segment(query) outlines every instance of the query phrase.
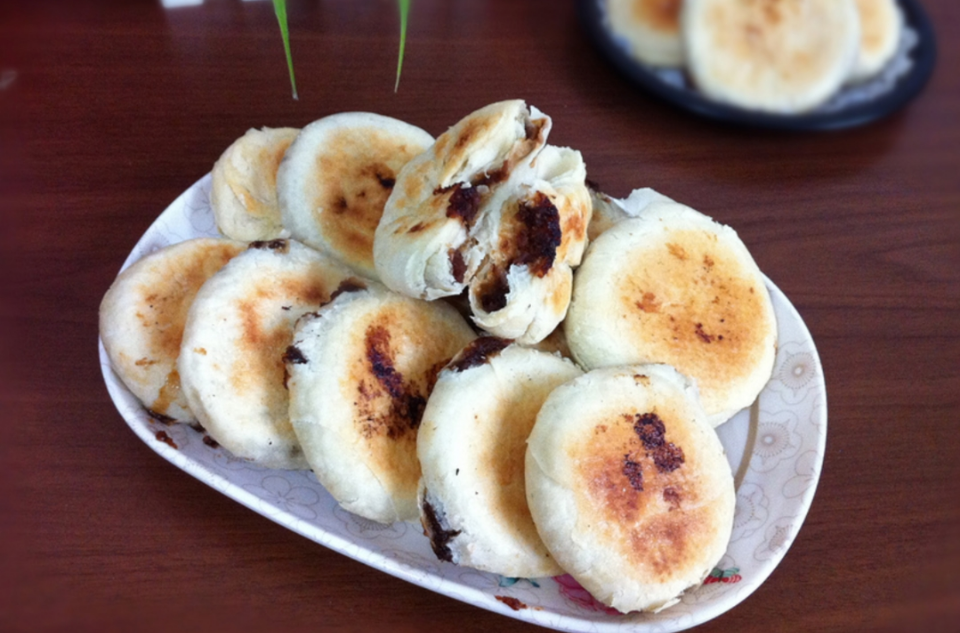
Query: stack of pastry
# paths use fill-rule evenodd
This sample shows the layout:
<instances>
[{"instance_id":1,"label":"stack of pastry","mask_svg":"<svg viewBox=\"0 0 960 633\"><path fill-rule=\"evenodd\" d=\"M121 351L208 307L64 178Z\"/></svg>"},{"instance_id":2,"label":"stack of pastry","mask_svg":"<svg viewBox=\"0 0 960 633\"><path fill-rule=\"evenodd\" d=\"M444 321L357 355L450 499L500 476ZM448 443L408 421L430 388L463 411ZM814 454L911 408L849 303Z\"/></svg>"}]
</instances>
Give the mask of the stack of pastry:
<instances>
[{"instance_id":1,"label":"stack of pastry","mask_svg":"<svg viewBox=\"0 0 960 633\"><path fill-rule=\"evenodd\" d=\"M611 32L622 41L631 55L648 66L685 68L695 86L709 98L741 107L783 114L803 113L822 104L847 84L861 82L875 76L894 57L903 29L903 16L896 0L606 0Z\"/></svg>"},{"instance_id":2,"label":"stack of pastry","mask_svg":"<svg viewBox=\"0 0 960 633\"><path fill-rule=\"evenodd\" d=\"M623 611L663 609L704 579L725 551L733 523L733 478L714 428L754 400L771 374L777 327L762 276L734 230L646 188L621 201L589 188L580 152L547 144L552 119L521 101L505 101L474 111L435 139L407 123L367 113L336 114L297 130L253 130L227 149L214 168L212 204L223 238L193 240L154 252L119 275L101 307L101 336L115 369L152 416L162 421L195 423L237 457L268 468L310 469L344 509L382 523L419 520L438 558L517 578L570 573L603 602Z\"/></svg>"}]
</instances>

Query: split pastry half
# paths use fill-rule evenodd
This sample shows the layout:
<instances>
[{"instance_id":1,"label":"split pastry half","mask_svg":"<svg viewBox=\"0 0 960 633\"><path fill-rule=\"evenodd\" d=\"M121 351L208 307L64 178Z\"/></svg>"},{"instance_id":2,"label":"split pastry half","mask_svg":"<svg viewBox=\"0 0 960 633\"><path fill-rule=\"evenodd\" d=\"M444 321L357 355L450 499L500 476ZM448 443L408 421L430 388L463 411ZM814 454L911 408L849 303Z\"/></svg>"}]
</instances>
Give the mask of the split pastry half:
<instances>
[{"instance_id":1,"label":"split pastry half","mask_svg":"<svg viewBox=\"0 0 960 633\"><path fill-rule=\"evenodd\" d=\"M584 248L591 207L585 180L585 167L578 151L545 145L551 124L549 117L517 100L492 104L469 115L440 136L432 146L402 169L374 237L374 259L379 276L388 287L410 296L430 300L468 292L474 321L489 333L533 344L548 335L566 315L573 267L579 263Z\"/></svg>"}]
</instances>

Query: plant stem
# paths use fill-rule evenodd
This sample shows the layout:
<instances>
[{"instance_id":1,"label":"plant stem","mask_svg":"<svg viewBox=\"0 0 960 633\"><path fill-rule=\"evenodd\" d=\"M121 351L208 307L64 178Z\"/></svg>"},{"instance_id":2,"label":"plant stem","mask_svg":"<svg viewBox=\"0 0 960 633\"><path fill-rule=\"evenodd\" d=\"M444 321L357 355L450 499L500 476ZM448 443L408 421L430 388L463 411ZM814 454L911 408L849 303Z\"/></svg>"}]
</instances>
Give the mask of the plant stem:
<instances>
[{"instance_id":1,"label":"plant stem","mask_svg":"<svg viewBox=\"0 0 960 633\"><path fill-rule=\"evenodd\" d=\"M408 17L411 0L398 0L398 4L400 17L400 38L396 79L395 86L395 93L398 91L404 54Z\"/></svg>"},{"instance_id":2,"label":"plant stem","mask_svg":"<svg viewBox=\"0 0 960 633\"><path fill-rule=\"evenodd\" d=\"M280 28L284 46L292 90L292 96L294 100L298 100L298 96L295 79L290 44L285 0L273 0L274 8Z\"/></svg>"}]
</instances>

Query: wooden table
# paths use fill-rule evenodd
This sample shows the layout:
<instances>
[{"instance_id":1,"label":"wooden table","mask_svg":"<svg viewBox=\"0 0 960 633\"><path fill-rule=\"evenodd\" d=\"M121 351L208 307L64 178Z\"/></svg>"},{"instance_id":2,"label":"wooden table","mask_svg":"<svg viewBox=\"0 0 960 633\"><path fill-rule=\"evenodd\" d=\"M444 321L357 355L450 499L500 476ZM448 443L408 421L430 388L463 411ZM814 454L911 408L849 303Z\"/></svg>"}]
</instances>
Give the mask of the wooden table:
<instances>
[{"instance_id":1,"label":"wooden table","mask_svg":"<svg viewBox=\"0 0 960 633\"><path fill-rule=\"evenodd\" d=\"M0 631L333 630L528 631L537 627L454 601L361 565L262 518L166 463L129 431L105 391L97 356L97 310L100 299L135 242L161 210L209 169L224 148L250 126L300 126L330 113L362 109L398 117L438 134L466 113L489 102L519 96L553 116L552 142L581 149L591 177L617 196L649 185L736 228L767 275L791 298L809 327L822 357L829 401L829 432L820 488L800 534L773 576L742 604L700 628L704 631L960 631L960 192L960 43L960 6L951 0L925 0L941 39L938 68L922 96L884 121L844 132L792 134L732 128L683 113L635 88L605 62L586 39L569 1L415 1L402 82L393 93L398 25L391 1L291 2L290 20L300 99L292 101L277 25L269 2L207 1L203 6L165 10L155 1L134 2L5 3L0 10L0 310L3 364L0 439Z\"/></svg>"}]
</instances>

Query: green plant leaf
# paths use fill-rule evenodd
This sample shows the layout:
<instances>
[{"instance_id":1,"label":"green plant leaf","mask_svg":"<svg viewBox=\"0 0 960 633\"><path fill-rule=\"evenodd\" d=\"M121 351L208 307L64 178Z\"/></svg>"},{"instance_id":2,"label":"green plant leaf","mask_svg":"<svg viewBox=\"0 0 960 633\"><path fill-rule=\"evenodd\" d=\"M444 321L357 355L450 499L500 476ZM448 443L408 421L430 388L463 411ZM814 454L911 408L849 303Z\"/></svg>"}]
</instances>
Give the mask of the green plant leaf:
<instances>
[{"instance_id":1,"label":"green plant leaf","mask_svg":"<svg viewBox=\"0 0 960 633\"><path fill-rule=\"evenodd\" d=\"M400 17L400 41L399 46L397 70L395 86L395 93L398 91L404 54L408 17L411 0L398 0L398 5Z\"/></svg>"},{"instance_id":2,"label":"green plant leaf","mask_svg":"<svg viewBox=\"0 0 960 633\"><path fill-rule=\"evenodd\" d=\"M295 79L289 39L289 34L285 0L273 0L273 4L280 29L283 41L287 63L289 71L292 90L292 96L294 100L298 100L298 96Z\"/></svg>"}]
</instances>

